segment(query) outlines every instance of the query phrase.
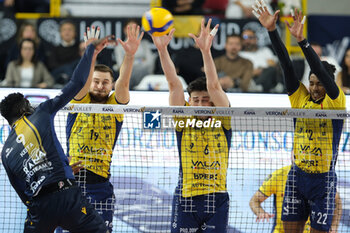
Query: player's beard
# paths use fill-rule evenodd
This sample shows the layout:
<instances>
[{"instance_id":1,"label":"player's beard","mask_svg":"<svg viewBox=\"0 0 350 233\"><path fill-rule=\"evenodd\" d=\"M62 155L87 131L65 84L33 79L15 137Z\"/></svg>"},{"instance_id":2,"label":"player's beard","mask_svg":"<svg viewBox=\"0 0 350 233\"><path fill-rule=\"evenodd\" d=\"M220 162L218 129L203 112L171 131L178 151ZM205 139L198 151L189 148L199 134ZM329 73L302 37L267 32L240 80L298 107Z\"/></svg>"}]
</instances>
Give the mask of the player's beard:
<instances>
[{"instance_id":1,"label":"player's beard","mask_svg":"<svg viewBox=\"0 0 350 233\"><path fill-rule=\"evenodd\" d=\"M91 101L95 103L106 103L108 99L108 94L106 95L97 95L91 92L90 93Z\"/></svg>"}]
</instances>

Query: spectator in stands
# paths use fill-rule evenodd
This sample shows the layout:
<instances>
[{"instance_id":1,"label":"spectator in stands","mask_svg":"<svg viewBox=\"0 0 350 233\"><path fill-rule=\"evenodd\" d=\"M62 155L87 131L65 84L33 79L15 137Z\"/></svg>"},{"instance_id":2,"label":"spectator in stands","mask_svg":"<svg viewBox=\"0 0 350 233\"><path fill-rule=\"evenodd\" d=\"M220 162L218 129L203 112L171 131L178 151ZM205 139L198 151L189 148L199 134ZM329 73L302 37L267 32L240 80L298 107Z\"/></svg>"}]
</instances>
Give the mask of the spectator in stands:
<instances>
[{"instance_id":1,"label":"spectator in stands","mask_svg":"<svg viewBox=\"0 0 350 233\"><path fill-rule=\"evenodd\" d=\"M255 2L255 0L230 0L230 1L226 10L226 15L225 13L226 18L232 19L232 18L236 19L249 18L253 18L254 16L252 13L252 7L251 7ZM265 0L266 4L270 11L272 11L271 6L270 7L271 0Z\"/></svg>"},{"instance_id":2,"label":"spectator in stands","mask_svg":"<svg viewBox=\"0 0 350 233\"><path fill-rule=\"evenodd\" d=\"M177 15L201 15L203 14L202 7L205 1L206 0L170 0L172 1L166 0L162 0L162 7L163 7L170 11L172 14Z\"/></svg>"},{"instance_id":3,"label":"spectator in stands","mask_svg":"<svg viewBox=\"0 0 350 233\"><path fill-rule=\"evenodd\" d=\"M336 81L337 83L341 88L344 92L346 94L350 94L350 48L348 48L343 59L341 66L342 70L338 74L336 77Z\"/></svg>"},{"instance_id":4,"label":"spectator in stands","mask_svg":"<svg viewBox=\"0 0 350 233\"><path fill-rule=\"evenodd\" d=\"M78 62L80 58L79 53L79 43L76 39L76 29L75 25L72 21L64 20L60 25L60 29L61 43L57 46L47 53L48 67L55 79L56 86L63 85L68 82L72 74L74 69Z\"/></svg>"},{"instance_id":5,"label":"spectator in stands","mask_svg":"<svg viewBox=\"0 0 350 233\"><path fill-rule=\"evenodd\" d=\"M184 78L187 84L188 84L193 81L200 77L205 77L201 52L196 44L192 44L194 45L180 50L173 55L174 62L178 75L179 75Z\"/></svg>"},{"instance_id":6,"label":"spectator in stands","mask_svg":"<svg viewBox=\"0 0 350 233\"><path fill-rule=\"evenodd\" d=\"M225 91L235 91L246 92L248 91L253 72L253 65L250 61L239 56L239 52L242 47L242 41L240 35L230 35L226 37L225 54L215 59L214 60L216 68L220 78L219 81Z\"/></svg>"},{"instance_id":7,"label":"spectator in stands","mask_svg":"<svg viewBox=\"0 0 350 233\"><path fill-rule=\"evenodd\" d=\"M278 77L278 73L277 58L269 47L264 47L258 48L257 37L254 31L250 29L246 29L242 32L243 46L242 50L239 54L240 56L249 60L254 64L253 80L257 86L256 90L252 91L260 91L265 93L274 92L276 91L272 89L278 84L276 92L283 92L283 87L281 79Z\"/></svg>"},{"instance_id":8,"label":"spectator in stands","mask_svg":"<svg viewBox=\"0 0 350 233\"><path fill-rule=\"evenodd\" d=\"M48 71L43 63L37 60L36 56L35 43L32 39L24 39L20 44L20 55L18 60L10 62L8 66L6 74L5 79L2 83L2 86L11 87L27 87L48 88L53 87L54 81L51 75Z\"/></svg>"},{"instance_id":9,"label":"spectator in stands","mask_svg":"<svg viewBox=\"0 0 350 233\"><path fill-rule=\"evenodd\" d=\"M145 76L153 73L155 64L155 60L156 56L153 53L150 47L150 42L147 40L142 40L137 51L135 55L134 60L133 68L130 81L130 89L134 89L134 87L138 85L143 78ZM125 52L124 48L120 45L115 47L116 64L113 68L118 72L123 63ZM126 41L127 39L127 27L134 24L139 25L136 19L131 19L124 26L123 31Z\"/></svg>"},{"instance_id":10,"label":"spectator in stands","mask_svg":"<svg viewBox=\"0 0 350 233\"><path fill-rule=\"evenodd\" d=\"M307 88L309 87L309 83L310 67L306 59L296 59L292 61L295 67L298 78ZM341 69L341 68L338 63L333 57L327 56L322 56L323 52L322 46L317 42L310 42L310 44L316 53L320 58L322 61L326 61L331 64L335 66L336 70L335 73L335 77L337 77Z\"/></svg>"},{"instance_id":11,"label":"spectator in stands","mask_svg":"<svg viewBox=\"0 0 350 233\"><path fill-rule=\"evenodd\" d=\"M40 43L40 39L37 34L37 31L35 25L29 22L25 22L23 23L22 23L18 31L17 38L10 49L9 50L6 61L6 65L10 62L14 60L17 60L20 53L19 45L23 39L29 39L33 40L36 44L36 51L37 57L40 61L44 61L44 57L45 51L42 45L42 43Z\"/></svg>"}]
</instances>

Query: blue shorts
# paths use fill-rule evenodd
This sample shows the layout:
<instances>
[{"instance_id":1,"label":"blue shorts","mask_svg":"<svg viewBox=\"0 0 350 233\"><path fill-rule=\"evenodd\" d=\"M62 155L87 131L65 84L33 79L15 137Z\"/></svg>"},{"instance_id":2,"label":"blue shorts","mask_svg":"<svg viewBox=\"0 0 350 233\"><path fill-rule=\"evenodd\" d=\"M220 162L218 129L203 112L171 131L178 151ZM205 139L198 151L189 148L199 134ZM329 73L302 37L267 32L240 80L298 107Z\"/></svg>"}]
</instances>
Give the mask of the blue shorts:
<instances>
[{"instance_id":1,"label":"blue shorts","mask_svg":"<svg viewBox=\"0 0 350 233\"><path fill-rule=\"evenodd\" d=\"M27 203L28 210L24 228L24 233L42 233L53 232L56 227L59 226L70 231L72 233L106 233L107 229L100 215L96 212L92 206L81 193L81 190L76 186L63 191L52 193L41 197L35 198L31 201Z\"/></svg>"},{"instance_id":2,"label":"blue shorts","mask_svg":"<svg viewBox=\"0 0 350 233\"><path fill-rule=\"evenodd\" d=\"M212 232L212 233L216 232L225 233L227 230L228 223L229 203L229 197L228 193L215 193L185 198L181 196L178 188L177 188L174 195L172 207L171 228L171 233L188 232L203 232L207 233Z\"/></svg>"},{"instance_id":3,"label":"blue shorts","mask_svg":"<svg viewBox=\"0 0 350 233\"><path fill-rule=\"evenodd\" d=\"M80 184L80 189L81 187L82 192L86 197L86 198L92 205L100 216L101 216L105 223L109 232L112 232L113 224L113 218L115 203L115 198L113 189L113 185L108 181L108 182L93 184ZM55 233L69 233L69 231L62 230L61 228L57 228Z\"/></svg>"},{"instance_id":4,"label":"blue shorts","mask_svg":"<svg viewBox=\"0 0 350 233\"><path fill-rule=\"evenodd\" d=\"M86 197L96 210L102 217L110 233L111 231L112 233L113 223L113 216L115 208L115 198L113 189L113 185L108 181L107 182L94 184L85 184L86 188Z\"/></svg>"},{"instance_id":5,"label":"blue shorts","mask_svg":"<svg viewBox=\"0 0 350 233\"><path fill-rule=\"evenodd\" d=\"M295 165L293 165L288 175L288 178L286 184L281 221L306 221L310 215L311 227L320 231L329 231L334 213L335 205L335 200L337 181L336 173L333 170L326 173L315 174L311 173L307 173L303 171Z\"/></svg>"}]
</instances>

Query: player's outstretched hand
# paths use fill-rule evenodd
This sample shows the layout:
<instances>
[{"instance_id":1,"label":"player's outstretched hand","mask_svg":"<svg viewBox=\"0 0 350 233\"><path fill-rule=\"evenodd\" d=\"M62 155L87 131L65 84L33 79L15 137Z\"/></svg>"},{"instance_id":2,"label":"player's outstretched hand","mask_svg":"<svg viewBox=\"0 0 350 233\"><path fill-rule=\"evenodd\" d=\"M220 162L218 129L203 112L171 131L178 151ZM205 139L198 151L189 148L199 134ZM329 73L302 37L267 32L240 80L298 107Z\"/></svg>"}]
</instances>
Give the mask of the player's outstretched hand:
<instances>
[{"instance_id":1,"label":"player's outstretched hand","mask_svg":"<svg viewBox=\"0 0 350 233\"><path fill-rule=\"evenodd\" d=\"M280 10L278 10L273 14L275 15L271 15L268 10L266 4L264 0L259 1L261 2L257 1L255 5L254 3L252 6L253 9L252 12L258 19L263 26L269 31L272 31L276 29L276 24Z\"/></svg>"},{"instance_id":2,"label":"player's outstretched hand","mask_svg":"<svg viewBox=\"0 0 350 233\"><path fill-rule=\"evenodd\" d=\"M305 18L300 10L296 9L295 9L294 13L292 10L292 15L294 22L292 26L290 25L288 21L285 21L286 24L290 32L297 40L299 42L305 39L303 34L303 30L304 26Z\"/></svg>"},{"instance_id":3,"label":"player's outstretched hand","mask_svg":"<svg viewBox=\"0 0 350 233\"><path fill-rule=\"evenodd\" d=\"M199 36L197 37L191 33L189 33L189 36L194 39L195 42L200 49L200 50L205 52L209 52L212 45L212 43L214 36L215 36L219 26L218 24L216 25L215 26L211 32L210 31L210 27L212 20L210 17L206 26L204 26L204 19L202 19L201 26L201 31Z\"/></svg>"},{"instance_id":4,"label":"player's outstretched hand","mask_svg":"<svg viewBox=\"0 0 350 233\"><path fill-rule=\"evenodd\" d=\"M122 41L122 40L118 38L118 42L121 44L124 49L126 55L131 56L133 56L136 52L139 46L144 34L142 31L140 35L140 26L136 25L137 24L127 25L127 37L125 41Z\"/></svg>"},{"instance_id":5,"label":"player's outstretched hand","mask_svg":"<svg viewBox=\"0 0 350 233\"><path fill-rule=\"evenodd\" d=\"M169 44L173 37L173 35L175 31L174 27L169 33L168 35L158 36L156 37L152 35L152 38L153 42L158 50L161 51L165 49L167 49L168 44Z\"/></svg>"},{"instance_id":6,"label":"player's outstretched hand","mask_svg":"<svg viewBox=\"0 0 350 233\"><path fill-rule=\"evenodd\" d=\"M95 48L95 52L94 50L95 55L99 54L103 49L109 45L117 45L117 41L114 39L114 35L110 35L101 39L92 41L91 44L93 44Z\"/></svg>"},{"instance_id":7,"label":"player's outstretched hand","mask_svg":"<svg viewBox=\"0 0 350 233\"><path fill-rule=\"evenodd\" d=\"M99 40L100 31L100 27L97 27L97 30L95 30L95 26L92 26L91 31L89 27L87 27L87 32L84 33L85 49L89 44L93 44L95 48L94 55L96 55L96 56L108 45L116 45L117 43L114 39L113 41L114 36L108 36Z\"/></svg>"},{"instance_id":8,"label":"player's outstretched hand","mask_svg":"<svg viewBox=\"0 0 350 233\"><path fill-rule=\"evenodd\" d=\"M264 222L266 219L266 222L269 222L269 219L274 217L275 216L274 214L270 214L266 212L262 212L264 213L260 213L257 215L256 222Z\"/></svg>"}]
</instances>

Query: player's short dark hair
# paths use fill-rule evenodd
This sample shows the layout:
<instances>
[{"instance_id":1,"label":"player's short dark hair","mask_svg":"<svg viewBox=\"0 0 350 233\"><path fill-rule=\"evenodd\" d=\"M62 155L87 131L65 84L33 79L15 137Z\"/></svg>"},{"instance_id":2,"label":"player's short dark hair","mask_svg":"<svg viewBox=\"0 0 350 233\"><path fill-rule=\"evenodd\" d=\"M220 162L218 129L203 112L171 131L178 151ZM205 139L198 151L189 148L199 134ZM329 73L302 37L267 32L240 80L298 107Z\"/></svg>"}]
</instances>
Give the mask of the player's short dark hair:
<instances>
[{"instance_id":1,"label":"player's short dark hair","mask_svg":"<svg viewBox=\"0 0 350 233\"><path fill-rule=\"evenodd\" d=\"M335 75L336 67L332 64L331 64L326 61L321 61L321 62L323 66L326 70L328 74L332 77L333 81L335 79ZM309 80L311 75L312 74L314 73L311 70L309 74Z\"/></svg>"},{"instance_id":2,"label":"player's short dark hair","mask_svg":"<svg viewBox=\"0 0 350 233\"><path fill-rule=\"evenodd\" d=\"M114 80L114 75L113 70L109 67L105 65L101 64L96 64L98 65L95 65L94 71L96 71L106 73L110 73L110 75L112 79L113 82Z\"/></svg>"},{"instance_id":3,"label":"player's short dark hair","mask_svg":"<svg viewBox=\"0 0 350 233\"><path fill-rule=\"evenodd\" d=\"M194 91L207 91L207 86L206 79L201 77L194 80L195 81L190 82L187 88L187 91L191 97L191 93Z\"/></svg>"},{"instance_id":4,"label":"player's short dark hair","mask_svg":"<svg viewBox=\"0 0 350 233\"><path fill-rule=\"evenodd\" d=\"M12 124L14 120L20 117L23 113L23 108L24 108L26 104L26 100L23 95L24 94L18 93L11 93L2 100L0 104L0 109L1 115L10 123L8 124Z\"/></svg>"}]
</instances>

